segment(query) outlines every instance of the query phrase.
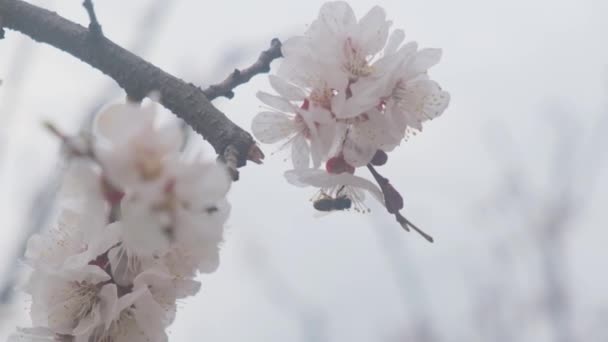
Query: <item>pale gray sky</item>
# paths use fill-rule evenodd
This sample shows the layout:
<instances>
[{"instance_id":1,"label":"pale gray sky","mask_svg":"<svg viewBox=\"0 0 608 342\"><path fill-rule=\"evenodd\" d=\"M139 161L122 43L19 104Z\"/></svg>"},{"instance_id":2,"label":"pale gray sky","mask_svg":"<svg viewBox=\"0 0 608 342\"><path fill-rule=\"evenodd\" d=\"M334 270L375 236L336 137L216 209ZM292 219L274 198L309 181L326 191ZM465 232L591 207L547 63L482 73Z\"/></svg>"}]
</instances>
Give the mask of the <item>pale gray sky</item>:
<instances>
[{"instance_id":1,"label":"pale gray sky","mask_svg":"<svg viewBox=\"0 0 608 342\"><path fill-rule=\"evenodd\" d=\"M404 334L420 312L428 312L442 341L484 341L472 312L477 292L486 285L501 289L507 299L520 293L534 297L538 272L535 248L527 231L507 214L482 217L481 212L503 180L505 166L512 159L521 164L537 198L548 197L555 186L548 178L554 126L565 122L558 112L570 113L576 125L566 123L574 141L585 139L599 117L608 115L607 1L554 1L410 0L406 1L350 1L359 17L375 4L383 6L394 23L421 46L443 48L443 61L429 72L453 96L447 112L389 156L389 165L382 170L405 196L407 216L433 234L438 241L432 246L416 235L402 232L386 213L371 203L372 214L339 213L316 219L309 200L315 191L288 186L281 174L289 165L270 153L275 147L263 146L268 158L263 166L251 165L242 170L242 180L235 184L229 196L233 207L219 271L201 278L204 291L183 303L171 333L171 341L321 341L321 337L306 337L301 332L315 330L302 323L302 317L309 317L309 324L325 324L328 341L372 342ZM4 238L0 240L0 261L12 255L31 192L39 186L53 167L58 145L38 125L42 119L50 119L66 129L74 129L101 89L113 82L96 70L51 47L36 44L17 33L10 31L0 44L0 77L6 80L0 90L1 140L0 171L0 206L4 219ZM283 39L303 31L315 17L322 1L234 1L212 2L179 0L168 12L168 19L145 58L171 73L203 85L221 80L233 67L243 67L252 61L274 36ZM608 321L608 279L604 268L607 257L604 206L608 196L606 180L597 182L591 203L576 219L567 240L569 282L574 295L577 329L586 330L599 318L596 310L604 310L604 322ZM120 45L129 45L142 12L152 0L95 2L104 33ZM237 90L233 101L218 100L217 105L247 130L260 104L255 97L256 90L269 88L266 77L260 76ZM85 24L87 19L79 1L36 1L70 19ZM541 316L530 319L518 341L552 341ZM27 314L21 301L6 310L13 319L0 321L0 340ZM506 245L516 256L508 271L493 260L498 245ZM244 52L237 65L224 65L225 70L215 70L225 53ZM19 79L13 77L18 52L26 49L27 63ZM387 243L397 255L398 282L385 253ZM597 156L584 160L585 168L600 168L599 147ZM508 301L516 307L534 306L521 298ZM514 277L515 288L500 286L510 277ZM502 131L512 135L512 141L500 138Z\"/></svg>"}]
</instances>

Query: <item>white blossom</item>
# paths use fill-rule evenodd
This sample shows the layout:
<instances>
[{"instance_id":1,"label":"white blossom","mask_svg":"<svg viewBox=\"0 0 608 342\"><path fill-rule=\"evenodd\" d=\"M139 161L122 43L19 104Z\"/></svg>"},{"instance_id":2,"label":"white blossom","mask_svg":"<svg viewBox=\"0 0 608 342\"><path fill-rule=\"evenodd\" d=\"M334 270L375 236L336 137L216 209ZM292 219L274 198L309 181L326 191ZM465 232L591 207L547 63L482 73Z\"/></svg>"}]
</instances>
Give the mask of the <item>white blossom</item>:
<instances>
[{"instance_id":1,"label":"white blossom","mask_svg":"<svg viewBox=\"0 0 608 342\"><path fill-rule=\"evenodd\" d=\"M10 337L11 341L167 341L166 329L175 319L178 299L198 293L200 283L192 279L200 272L213 272L219 266L219 250L223 239L224 225L231 209L225 197L232 183L225 167L202 159L186 160L180 155L181 131L174 125L159 126L153 105L141 107L132 104L114 104L101 111L95 118L93 137L89 140L78 140L65 135L53 127L53 131L64 141L68 154L73 156L66 183L61 191L58 216L51 228L29 238L25 262L33 268L26 290L32 296L31 317L35 328L22 328Z\"/></svg>"},{"instance_id":2,"label":"white blossom","mask_svg":"<svg viewBox=\"0 0 608 342\"><path fill-rule=\"evenodd\" d=\"M26 290L32 297L31 317L35 326L47 327L57 334L71 335L80 335L86 333L99 324L111 314L111 309L117 299L117 286L110 282L111 278L108 274L96 265L89 265L76 269L65 269L53 271L38 270L32 274Z\"/></svg>"},{"instance_id":3,"label":"white blossom","mask_svg":"<svg viewBox=\"0 0 608 342\"><path fill-rule=\"evenodd\" d=\"M95 152L110 182L117 187L123 187L136 186L142 182L153 180L161 176L167 160L176 156L183 141L182 133L178 125L174 123L159 126L155 105L151 104L147 106L141 107L135 104L128 103L112 105L97 114L94 123L94 132L98 141L96 145Z\"/></svg>"},{"instance_id":4,"label":"white blossom","mask_svg":"<svg viewBox=\"0 0 608 342\"><path fill-rule=\"evenodd\" d=\"M280 112L263 112L254 118L253 133L262 143L274 143L284 139L293 144L294 171L288 174L292 180L298 169L307 170L310 158L314 169L325 163L328 173L322 173L327 180L351 176L355 169L369 164L377 153L391 151L413 132L422 130L422 123L441 115L449 103L450 96L434 81L429 78L428 70L437 63L442 55L439 49L419 49L416 42L405 42L405 33L402 29L390 30L392 24L381 7L374 7L358 20L348 2L332 1L323 5L317 18L302 35L285 40L282 47L283 59L276 75L270 75L270 84L279 95L260 94L260 100ZM331 162L337 160L341 161L337 170ZM340 176L344 172L352 174Z\"/></svg>"}]
</instances>

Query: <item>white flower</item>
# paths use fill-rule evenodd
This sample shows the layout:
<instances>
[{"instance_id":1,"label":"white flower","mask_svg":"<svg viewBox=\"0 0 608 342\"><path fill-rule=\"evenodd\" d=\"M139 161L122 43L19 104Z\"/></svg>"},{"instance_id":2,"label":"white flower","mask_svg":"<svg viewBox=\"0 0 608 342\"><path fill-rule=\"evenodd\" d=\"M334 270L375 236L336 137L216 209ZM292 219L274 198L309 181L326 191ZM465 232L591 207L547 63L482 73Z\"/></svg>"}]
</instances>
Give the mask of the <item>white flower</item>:
<instances>
[{"instance_id":1,"label":"white flower","mask_svg":"<svg viewBox=\"0 0 608 342\"><path fill-rule=\"evenodd\" d=\"M331 90L312 90L308 96L304 90L278 77L271 75L270 80L272 86L278 92L279 96L272 95L264 92L258 92L257 96L263 102L276 110L257 113L252 122L252 131L255 137L262 142L270 144L283 141L283 147L291 146L291 157L294 168L308 168L311 158L315 167L319 166L322 158L327 154L333 142L335 122L332 118L331 110L333 95ZM292 103L299 101L299 105Z\"/></svg>"},{"instance_id":2,"label":"white flower","mask_svg":"<svg viewBox=\"0 0 608 342\"><path fill-rule=\"evenodd\" d=\"M145 312L151 308L145 305L150 301L138 301L144 295L146 290L142 287L137 290L126 294L119 298L113 308L113 313L112 317L99 324L86 334L84 335L75 336L74 342L107 341L120 342L164 342L169 341L165 332L165 326L162 325L162 317L156 312ZM141 305L135 306L136 302Z\"/></svg>"},{"instance_id":3,"label":"white flower","mask_svg":"<svg viewBox=\"0 0 608 342\"><path fill-rule=\"evenodd\" d=\"M157 123L157 117L154 105L140 107L134 104L113 104L96 115L94 126L94 132L98 140L95 146L95 155L99 160L106 176L113 185L121 188L138 185L143 182L154 180L161 176L164 171L167 159L175 158L183 141L182 131L176 123L169 124L159 127Z\"/></svg>"},{"instance_id":4,"label":"white flower","mask_svg":"<svg viewBox=\"0 0 608 342\"><path fill-rule=\"evenodd\" d=\"M164 264L171 274L183 276L194 276L197 270L203 272L213 272L219 264L219 246L223 239L224 224L230 211L230 207L225 198L231 183L225 167L212 163L198 162L188 163L177 161L168 166L163 178L140 188L122 200L121 220L110 225L105 230L102 246L115 246L108 251L108 257L114 280L120 285L126 286L132 283L139 274L149 268Z\"/></svg>"},{"instance_id":5,"label":"white flower","mask_svg":"<svg viewBox=\"0 0 608 342\"><path fill-rule=\"evenodd\" d=\"M382 8L376 6L358 21L347 2L337 1L324 4L317 18L303 35L289 39L282 46L283 59L276 76L270 76L271 84L280 96L264 95L259 97L266 103L284 112L299 113L304 109L321 108L327 113L300 121L298 114L292 116L276 113L262 113L254 119L253 132L262 142L274 142L288 138L293 139L294 168L308 167L308 153L312 156L313 166L317 167L329 158L340 157L353 167L361 167L369 163L378 150L387 151L394 149L409 132L422 129L421 122L439 116L449 103L449 94L441 90L435 82L429 80L427 70L439 61L441 51L437 49L424 49L419 51L416 43L412 42L402 45L405 38L404 32L398 29L389 34L391 24ZM311 148L307 150L305 140L309 141Z\"/></svg>"},{"instance_id":6,"label":"white flower","mask_svg":"<svg viewBox=\"0 0 608 342\"><path fill-rule=\"evenodd\" d=\"M162 256L168 249L172 242L184 242L210 231L214 232L207 235L215 241L217 237L222 235L223 227L223 221L218 222L212 219L220 215L218 203L224 199L231 183L225 167L215 164L198 162L192 163L182 163L177 161L167 167L167 177L160 181L145 188L141 188L123 201L122 209L124 228L124 242L137 253L144 255L153 255Z\"/></svg>"},{"instance_id":7,"label":"white flower","mask_svg":"<svg viewBox=\"0 0 608 342\"><path fill-rule=\"evenodd\" d=\"M39 270L33 273L28 285L27 290L32 296L31 318L35 326L47 327L57 334L76 335L85 334L99 324L111 314L111 309L117 299L117 286L110 282L110 276L98 266L88 265L78 269L65 269L55 272Z\"/></svg>"},{"instance_id":8,"label":"white flower","mask_svg":"<svg viewBox=\"0 0 608 342\"><path fill-rule=\"evenodd\" d=\"M132 342L167 341L167 336L165 330L174 320L176 308L176 300L182 298L196 294L201 286L199 282L172 276L158 269L150 269L138 275L134 282L132 291L119 298L113 307L112 315L102 323L98 325L86 335L76 337L75 341L99 341Z\"/></svg>"},{"instance_id":9,"label":"white flower","mask_svg":"<svg viewBox=\"0 0 608 342\"><path fill-rule=\"evenodd\" d=\"M33 267L40 269L56 269L64 267L77 268L85 265L104 251L99 252L100 246L93 248L91 247L97 244L98 238L102 233L105 225L103 221L92 216L87 217L70 209L63 209L59 215L57 222L50 229L39 234L35 234L30 237L28 241L25 253L26 262Z\"/></svg>"}]
</instances>

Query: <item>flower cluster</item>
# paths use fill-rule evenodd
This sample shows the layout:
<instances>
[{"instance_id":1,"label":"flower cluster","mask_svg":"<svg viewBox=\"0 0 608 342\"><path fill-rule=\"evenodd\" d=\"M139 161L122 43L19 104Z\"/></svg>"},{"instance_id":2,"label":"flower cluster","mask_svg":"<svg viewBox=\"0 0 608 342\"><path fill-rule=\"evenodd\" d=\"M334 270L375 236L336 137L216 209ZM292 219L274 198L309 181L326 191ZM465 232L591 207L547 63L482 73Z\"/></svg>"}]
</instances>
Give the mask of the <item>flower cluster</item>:
<instances>
[{"instance_id":1,"label":"flower cluster","mask_svg":"<svg viewBox=\"0 0 608 342\"><path fill-rule=\"evenodd\" d=\"M52 229L31 237L27 245L26 262L34 269L25 289L32 296L31 317L34 328L21 329L11 337L10 341L167 341L166 329L176 317L176 300L196 294L201 284L193 278L200 272L213 272L219 264L219 245L223 237L223 227L230 209L225 197L231 183L225 167L199 160L185 160L179 152L184 139L178 124L159 125L154 105L141 107L133 104L115 104L96 115L92 136L68 137L49 126L63 141L68 153L73 156L69 172L69 180L64 187L57 220Z\"/></svg>"},{"instance_id":2,"label":"flower cluster","mask_svg":"<svg viewBox=\"0 0 608 342\"><path fill-rule=\"evenodd\" d=\"M404 32L398 29L389 34L391 24L382 8L374 7L358 21L348 3L339 1L324 4L317 18L303 35L286 40L282 48L284 59L276 74L269 77L271 86L279 95L258 92L258 98L271 109L260 113L253 119L252 130L256 138L264 143L283 142L283 146L290 146L294 170L287 171L286 176L291 183L301 186L313 186L321 189L321 200L342 199L343 205L336 208L349 207L351 202L360 204L355 209L365 208L361 203L363 194L360 189L366 190L386 206L387 185L378 181L380 188L368 180L354 175L356 169L364 166L383 165L387 160L387 152L392 151L404 139L422 129L422 123L441 115L449 103L449 94L428 76L427 70L439 61L442 52L437 49L418 49L416 42L404 43ZM316 204L317 209L331 208Z\"/></svg>"}]
</instances>

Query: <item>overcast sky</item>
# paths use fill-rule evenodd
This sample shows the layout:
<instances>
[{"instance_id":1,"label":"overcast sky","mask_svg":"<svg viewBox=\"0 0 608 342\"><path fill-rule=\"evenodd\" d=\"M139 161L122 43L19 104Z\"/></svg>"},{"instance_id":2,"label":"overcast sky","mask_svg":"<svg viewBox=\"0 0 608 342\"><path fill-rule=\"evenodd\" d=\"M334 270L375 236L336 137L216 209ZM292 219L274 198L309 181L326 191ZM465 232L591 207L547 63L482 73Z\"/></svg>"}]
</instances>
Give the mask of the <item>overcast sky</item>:
<instances>
[{"instance_id":1,"label":"overcast sky","mask_svg":"<svg viewBox=\"0 0 608 342\"><path fill-rule=\"evenodd\" d=\"M351 1L359 17L375 4L384 7L395 28L404 28L408 40L416 40L421 47L442 47L443 61L429 72L451 95L452 101L444 115L425 126L424 130L390 154L384 173L404 195L406 215L436 237L433 246L417 236L403 232L382 209L370 202L371 214L339 213L317 218L309 201L315 190L290 187L281 175L290 165L271 153L276 147L262 146L268 158L263 166L247 166L229 196L233 207L219 271L201 278L204 291L182 303L170 335L172 341L335 341L368 342L405 335L420 315L428 315L442 341L483 341L473 310L482 287L500 288L498 295L534 294L538 287L536 254L530 230L500 208L484 216L500 188L509 165L522 171L535 205L552 196L556 180L548 177L555 169L551 158L556 152L554 131L568 132L573 145L588 138L602 115L608 115L608 2L602 0L568 1L409 0L405 1ZM6 268L16 248L31 194L44 183L54 166L59 145L40 128L40 121L48 118L67 130L76 129L103 89L113 89L115 98L123 95L108 77L64 53L9 31L0 44L0 113L3 123L0 127L0 211L5 219L0 245L0 273ZM158 33L154 33L143 57L167 71L202 86L222 80L232 68L247 66L276 37L283 39L302 32L316 16L322 1L180 1L163 8L166 17ZM602 319L608 323L608 278L605 271L608 254L604 210L608 196L606 180L600 180L584 193L590 201L571 224L566 246L568 259L564 266L575 305L577 330L586 330ZM132 46L141 35L138 26L153 0L95 2L104 33L121 46ZM242 127L249 129L252 116L261 109L254 92L269 88L266 76L257 76L252 82L237 89L233 101L217 100L217 105ZM86 14L79 1L36 1L72 20L86 24ZM20 297L0 321L0 340L26 317L26 305ZM519 341L550 341L552 337L541 316L530 319ZM585 149L592 157L577 153L580 169L597 169L603 176L601 146ZM508 272L497 265L495 258L498 245L515 254ZM533 305L525 300L506 299L517 308ZM517 288L499 286L514 277ZM575 184L586 184L585 173Z\"/></svg>"}]
</instances>

